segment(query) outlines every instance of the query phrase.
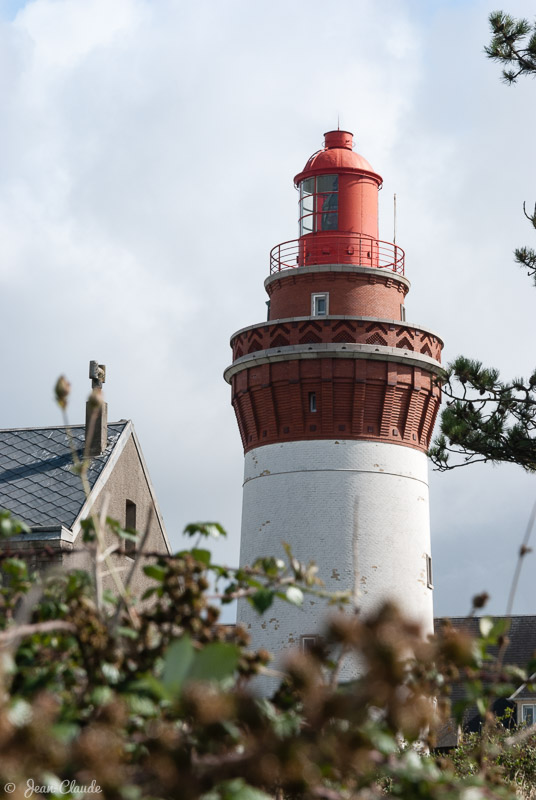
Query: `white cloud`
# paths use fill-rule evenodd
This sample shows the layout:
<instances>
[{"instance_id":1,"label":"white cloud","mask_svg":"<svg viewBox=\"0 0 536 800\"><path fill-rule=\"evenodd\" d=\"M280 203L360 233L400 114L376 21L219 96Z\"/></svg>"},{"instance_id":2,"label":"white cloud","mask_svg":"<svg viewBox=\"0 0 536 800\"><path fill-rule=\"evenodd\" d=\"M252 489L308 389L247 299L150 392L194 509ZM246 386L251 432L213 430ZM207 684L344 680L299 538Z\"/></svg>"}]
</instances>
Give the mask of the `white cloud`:
<instances>
[{"instance_id":1,"label":"white cloud","mask_svg":"<svg viewBox=\"0 0 536 800\"><path fill-rule=\"evenodd\" d=\"M101 48L120 47L130 32L139 27L143 20L145 3L134 0L89 0L85 2L69 0L36 0L26 5L17 15L15 26L23 30L31 40L35 50L34 56L42 71L52 68L69 70L95 49Z\"/></svg>"},{"instance_id":2,"label":"white cloud","mask_svg":"<svg viewBox=\"0 0 536 800\"><path fill-rule=\"evenodd\" d=\"M49 398L54 377L65 371L75 383L72 418L81 419L90 357L108 363L107 391L111 418L134 418L174 543L179 544L178 530L190 519L219 518L233 533L230 545L217 545L224 560L236 561L240 519L242 455L222 373L230 358L228 339L233 330L265 318L263 283L271 245L296 236L296 195L291 181L340 115L341 126L355 131L359 150L386 179L382 197L382 238L392 238L392 192L398 193L398 243L407 250L408 275L414 284L407 304L415 320L443 334L449 359L462 349L518 373L530 369L534 299L525 277L510 264L512 248L531 239L519 207L536 185L531 153L535 110L533 84L507 90L482 54L492 2L430 3L337 0L328 8L320 0L183 3L172 0L32 0L8 23L0 24L0 225L3 326L10 334L3 361L6 374L15 376L16 399L5 399L4 426L58 422ZM455 572L460 553L444 546L452 529L452 499L437 477L433 482L434 526L444 565L435 563L436 583ZM490 511L489 552L493 552L504 532L492 523L511 492L523 513L513 470L501 485L505 497L487 497ZM467 478L458 514L470 524L486 472ZM512 13L532 14L530 2L515 2ZM439 592L441 613L448 612L448 590Z\"/></svg>"}]
</instances>

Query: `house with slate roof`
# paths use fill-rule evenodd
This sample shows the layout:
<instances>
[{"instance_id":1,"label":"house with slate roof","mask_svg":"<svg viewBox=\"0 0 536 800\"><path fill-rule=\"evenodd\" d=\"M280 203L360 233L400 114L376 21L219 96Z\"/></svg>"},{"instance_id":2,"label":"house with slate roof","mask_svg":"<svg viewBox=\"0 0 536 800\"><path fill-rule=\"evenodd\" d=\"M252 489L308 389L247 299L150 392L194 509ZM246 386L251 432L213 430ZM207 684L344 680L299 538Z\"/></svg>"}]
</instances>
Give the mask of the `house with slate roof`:
<instances>
[{"instance_id":1,"label":"house with slate roof","mask_svg":"<svg viewBox=\"0 0 536 800\"><path fill-rule=\"evenodd\" d=\"M49 566L52 562L70 568L90 568L90 555L83 541L81 524L91 511L100 512L105 504L105 515L116 520L124 527L147 531L143 549L149 552L170 552L169 543L155 493L132 421L107 422L107 405L103 402L95 415L87 408L85 425L0 430L0 509L6 509L29 526L31 531L10 542L13 551L26 551L37 566ZM127 575L135 560L135 543L123 542L113 557L116 567ZM80 477L73 469L73 458L81 460L89 455L87 475L90 491L87 498ZM145 580L141 562L131 583L133 590L144 588ZM109 532L107 545L118 541Z\"/></svg>"},{"instance_id":2,"label":"house with slate roof","mask_svg":"<svg viewBox=\"0 0 536 800\"><path fill-rule=\"evenodd\" d=\"M530 615L509 616L509 627L507 633L507 645L503 655L503 664L531 670L530 664L536 660L536 616ZM532 725L536 720L536 694L530 689L531 681L527 682L520 682L508 698L500 698L495 701L493 709L498 716L503 716L508 708L512 709L512 723ZM442 627L446 624L451 624L455 630L462 632L475 639L480 635L480 617L459 617L457 618L439 618L434 621L436 634L441 632ZM438 744L440 749L448 749L458 744L459 732L454 722L450 721L440 735ZM464 730L477 732L481 729L482 719L475 705L466 710L463 723ZM452 687L451 701L453 705L464 697L464 686L460 683ZM489 647L489 653L496 658L498 652L498 647ZM536 674L529 674L529 678L536 686Z\"/></svg>"}]
</instances>

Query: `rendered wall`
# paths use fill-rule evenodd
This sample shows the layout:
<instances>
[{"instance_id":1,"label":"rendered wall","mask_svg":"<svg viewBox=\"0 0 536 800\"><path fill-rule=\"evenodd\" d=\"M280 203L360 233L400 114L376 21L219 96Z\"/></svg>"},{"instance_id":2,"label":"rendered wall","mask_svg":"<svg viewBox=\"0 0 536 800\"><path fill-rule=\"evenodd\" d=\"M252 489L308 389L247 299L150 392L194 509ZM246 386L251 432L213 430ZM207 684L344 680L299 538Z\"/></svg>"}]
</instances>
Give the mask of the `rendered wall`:
<instances>
[{"instance_id":1,"label":"rendered wall","mask_svg":"<svg viewBox=\"0 0 536 800\"><path fill-rule=\"evenodd\" d=\"M395 600L409 618L421 622L424 635L433 631L432 591L427 585L426 556L430 554L428 483L426 455L416 450L395 444L345 440L321 440L274 444L252 450L246 454L243 502L241 564L248 564L261 555L283 556L281 541L292 542L295 556L302 561L314 560L319 565L319 575L331 591L350 590L360 612L366 615L386 599ZM246 601L239 604L238 621L246 625L254 647L266 647L274 653L280 653L291 647L300 645L300 636L320 633L327 608L325 601L307 597L301 609L278 600L262 619Z\"/></svg>"},{"instance_id":2,"label":"rendered wall","mask_svg":"<svg viewBox=\"0 0 536 800\"><path fill-rule=\"evenodd\" d=\"M125 525L126 500L136 503L136 524L141 537L145 530L150 509L153 508L153 502L133 436L131 434L96 502L95 509L98 513L106 496L108 497L107 515ZM148 536L145 546L145 551L167 553L167 548L158 515L155 510L151 517ZM84 552L81 532L75 543L78 553L66 554L64 563L70 570L75 568L92 570L92 560L89 554ZM143 573L143 569L150 561L142 559L132 580L131 589L134 595L139 595L155 583ZM129 573L134 559L118 551L112 557L113 563L120 571L123 582ZM105 587L115 593L116 587L109 575L104 582ZM115 536L108 532L107 537L107 545L115 544L116 540Z\"/></svg>"}]
</instances>

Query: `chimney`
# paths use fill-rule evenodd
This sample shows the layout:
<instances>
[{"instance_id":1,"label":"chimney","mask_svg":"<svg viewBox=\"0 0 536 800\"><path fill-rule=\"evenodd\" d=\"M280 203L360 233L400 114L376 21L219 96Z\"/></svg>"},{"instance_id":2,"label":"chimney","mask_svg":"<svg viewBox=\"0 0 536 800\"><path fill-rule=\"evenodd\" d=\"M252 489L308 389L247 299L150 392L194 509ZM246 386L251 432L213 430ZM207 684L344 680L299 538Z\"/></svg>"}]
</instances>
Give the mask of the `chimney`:
<instances>
[{"instance_id":1,"label":"chimney","mask_svg":"<svg viewBox=\"0 0 536 800\"><path fill-rule=\"evenodd\" d=\"M102 386L105 381L106 373L106 367L93 360L89 365L89 377L92 382L92 391L86 404L86 422L85 429L86 433L85 452L85 457L92 457L101 455L107 447L107 404L103 401Z\"/></svg>"}]
</instances>

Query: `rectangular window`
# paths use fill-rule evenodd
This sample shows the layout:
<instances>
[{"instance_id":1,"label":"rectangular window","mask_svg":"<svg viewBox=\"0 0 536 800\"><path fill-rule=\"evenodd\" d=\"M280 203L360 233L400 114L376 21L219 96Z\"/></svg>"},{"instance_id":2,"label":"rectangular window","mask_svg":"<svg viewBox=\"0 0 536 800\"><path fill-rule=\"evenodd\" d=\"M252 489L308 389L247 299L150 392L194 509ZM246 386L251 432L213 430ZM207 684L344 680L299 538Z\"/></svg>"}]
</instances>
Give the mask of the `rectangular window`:
<instances>
[{"instance_id":1,"label":"rectangular window","mask_svg":"<svg viewBox=\"0 0 536 800\"><path fill-rule=\"evenodd\" d=\"M401 321L405 321L406 320L406 316L405 307L403 304L400 304L400 315Z\"/></svg>"},{"instance_id":2,"label":"rectangular window","mask_svg":"<svg viewBox=\"0 0 536 800\"><path fill-rule=\"evenodd\" d=\"M136 531L136 504L130 500L126 500L125 509L125 529L132 531ZM125 540L125 553L127 556L134 557L136 550L136 542L131 540Z\"/></svg>"},{"instance_id":3,"label":"rectangular window","mask_svg":"<svg viewBox=\"0 0 536 800\"><path fill-rule=\"evenodd\" d=\"M535 712L536 706L534 705L522 704L522 723L526 725L533 725L536 717Z\"/></svg>"},{"instance_id":4,"label":"rectangular window","mask_svg":"<svg viewBox=\"0 0 536 800\"><path fill-rule=\"evenodd\" d=\"M309 411L312 413L316 413L317 409L316 398L316 393L314 392L309 392Z\"/></svg>"},{"instance_id":5,"label":"rectangular window","mask_svg":"<svg viewBox=\"0 0 536 800\"><path fill-rule=\"evenodd\" d=\"M270 321L270 306L271 302L269 299L267 302L266 300L267 312L267 321Z\"/></svg>"},{"instance_id":6,"label":"rectangular window","mask_svg":"<svg viewBox=\"0 0 536 800\"><path fill-rule=\"evenodd\" d=\"M426 555L426 566L427 580L427 584L428 588L432 589L433 587L432 561L431 556Z\"/></svg>"},{"instance_id":7,"label":"rectangular window","mask_svg":"<svg viewBox=\"0 0 536 800\"><path fill-rule=\"evenodd\" d=\"M326 316L329 312L329 293L317 294L311 294L311 316Z\"/></svg>"},{"instance_id":8,"label":"rectangular window","mask_svg":"<svg viewBox=\"0 0 536 800\"><path fill-rule=\"evenodd\" d=\"M316 192L338 192L338 174L331 174L329 175L321 175L316 178Z\"/></svg>"},{"instance_id":9,"label":"rectangular window","mask_svg":"<svg viewBox=\"0 0 536 800\"><path fill-rule=\"evenodd\" d=\"M309 652L314 649L318 641L318 636L314 635L304 635L300 637L300 642L301 652L305 653Z\"/></svg>"},{"instance_id":10,"label":"rectangular window","mask_svg":"<svg viewBox=\"0 0 536 800\"><path fill-rule=\"evenodd\" d=\"M330 174L306 179L300 183L300 236L317 231L338 230L338 175Z\"/></svg>"}]
</instances>

